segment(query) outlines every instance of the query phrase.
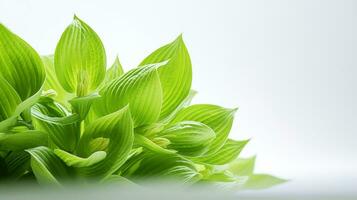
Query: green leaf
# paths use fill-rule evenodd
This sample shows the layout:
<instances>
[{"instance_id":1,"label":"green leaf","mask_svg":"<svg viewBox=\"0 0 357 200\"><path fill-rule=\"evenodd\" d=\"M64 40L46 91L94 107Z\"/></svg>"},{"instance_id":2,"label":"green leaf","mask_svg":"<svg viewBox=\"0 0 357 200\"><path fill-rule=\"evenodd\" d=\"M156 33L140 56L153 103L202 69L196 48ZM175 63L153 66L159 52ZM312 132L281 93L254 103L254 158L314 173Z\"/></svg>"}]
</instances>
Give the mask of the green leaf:
<instances>
[{"instance_id":1,"label":"green leaf","mask_svg":"<svg viewBox=\"0 0 357 200\"><path fill-rule=\"evenodd\" d=\"M140 154L127 161L130 166L125 166L125 171L122 171L123 176L127 176L132 179L138 179L138 180L150 178L171 179L185 183L190 183L198 181L202 177L199 173L192 162L180 156L173 154L157 154L146 152L147 153Z\"/></svg>"},{"instance_id":2,"label":"green leaf","mask_svg":"<svg viewBox=\"0 0 357 200\"><path fill-rule=\"evenodd\" d=\"M27 110L38 101L42 92L42 89L39 90L39 91L32 96L27 99L19 104L16 108L13 114L8 118L2 121L0 121L0 131L5 131L15 125L18 117L21 113L25 113L24 111ZM30 115L30 111L26 112L26 114L22 116L28 116ZM5 102L6 102L6 100L2 100ZM0 101L1 103L1 99Z\"/></svg>"},{"instance_id":3,"label":"green leaf","mask_svg":"<svg viewBox=\"0 0 357 200\"><path fill-rule=\"evenodd\" d=\"M50 56L43 56L41 57L46 73L46 80L44 85L44 89L47 90L54 90L56 93L56 97L55 95L54 99L62 103L66 103L67 100L71 98L72 95L64 90L58 80L56 74L54 64L54 56L52 55L48 55Z\"/></svg>"},{"instance_id":4,"label":"green leaf","mask_svg":"<svg viewBox=\"0 0 357 200\"><path fill-rule=\"evenodd\" d=\"M141 146L153 152L163 154L169 154L176 153L176 151L174 150L169 150L162 147L152 141L144 136L139 134L135 134L135 143L136 143Z\"/></svg>"},{"instance_id":5,"label":"green leaf","mask_svg":"<svg viewBox=\"0 0 357 200\"><path fill-rule=\"evenodd\" d=\"M57 45L55 52L55 59L54 57L56 75L63 88L68 92L77 94L77 96L84 96L95 90L103 80L105 76L106 64L106 57L103 45L99 37L88 25L78 18L75 15L72 24L68 26L62 35Z\"/></svg>"},{"instance_id":6,"label":"green leaf","mask_svg":"<svg viewBox=\"0 0 357 200\"><path fill-rule=\"evenodd\" d=\"M7 168L5 160L1 154L0 157L0 181L5 180L8 175Z\"/></svg>"},{"instance_id":7,"label":"green leaf","mask_svg":"<svg viewBox=\"0 0 357 200\"><path fill-rule=\"evenodd\" d=\"M137 68L132 70L108 84L100 92L101 98L93 104L94 111L101 116L111 113L129 104L133 120L136 127L142 125L151 123L156 121L159 117L162 103L162 91L159 77L156 69L165 63L159 63L157 64L149 65L145 67Z\"/></svg>"},{"instance_id":8,"label":"green leaf","mask_svg":"<svg viewBox=\"0 0 357 200\"><path fill-rule=\"evenodd\" d=\"M158 132L162 131L169 122L176 116L179 111L188 106L191 102L193 98L197 93L196 91L192 90L191 90L189 95L186 98L170 115L163 119L158 122L142 126L136 128L134 132L139 133L146 136L154 137Z\"/></svg>"},{"instance_id":9,"label":"green leaf","mask_svg":"<svg viewBox=\"0 0 357 200\"><path fill-rule=\"evenodd\" d=\"M170 121L174 119L178 112L180 111L191 104L191 102L196 95L197 93L198 92L194 90L190 90L189 94L176 108L173 112L172 112L166 117L159 121L161 122L158 123L166 124L170 122Z\"/></svg>"},{"instance_id":10,"label":"green leaf","mask_svg":"<svg viewBox=\"0 0 357 200\"><path fill-rule=\"evenodd\" d=\"M198 162L201 162L214 165L223 165L228 163L236 159L249 140L243 141L237 141L229 139L228 139L221 149L214 154L207 156L192 159Z\"/></svg>"},{"instance_id":11,"label":"green leaf","mask_svg":"<svg viewBox=\"0 0 357 200\"><path fill-rule=\"evenodd\" d=\"M199 122L189 121L183 121L172 125L168 127L164 130L157 134L159 136L167 139L171 142L168 146L169 149L173 149L178 151L178 153L187 156L199 156L203 154L207 151L210 144L215 138L215 133L211 128L204 124Z\"/></svg>"},{"instance_id":12,"label":"green leaf","mask_svg":"<svg viewBox=\"0 0 357 200\"><path fill-rule=\"evenodd\" d=\"M0 75L15 89L22 101L32 96L38 92L41 88L44 82L45 78L45 73L42 62L39 56L33 48L23 40L19 37L13 33L0 23Z\"/></svg>"},{"instance_id":13,"label":"green leaf","mask_svg":"<svg viewBox=\"0 0 357 200\"><path fill-rule=\"evenodd\" d=\"M41 104L39 103L32 107L31 111L33 118L33 124L37 130L41 130L48 133L49 137L49 145L53 148L59 148L71 152L73 152L75 149L79 140L80 134L80 120L79 115L75 114L69 114L59 103L51 102L47 104Z\"/></svg>"},{"instance_id":14,"label":"green leaf","mask_svg":"<svg viewBox=\"0 0 357 200\"><path fill-rule=\"evenodd\" d=\"M123 75L124 73L122 66L119 60L118 56L117 56L112 66L106 71L106 75L104 80L102 84L104 85L119 77Z\"/></svg>"},{"instance_id":15,"label":"green leaf","mask_svg":"<svg viewBox=\"0 0 357 200\"><path fill-rule=\"evenodd\" d=\"M40 184L49 185L47 184L54 185L60 185L59 181L67 179L71 176L68 175L70 174L69 169L53 152L52 150L47 147L41 146L39 147L38 147L26 150L31 156L31 167L34 174L37 180Z\"/></svg>"},{"instance_id":16,"label":"green leaf","mask_svg":"<svg viewBox=\"0 0 357 200\"><path fill-rule=\"evenodd\" d=\"M209 147L209 151L206 153L207 155L212 154L218 151L225 143L227 139L232 126L234 114L237 109L231 109L223 108L219 106L207 104L200 104L196 105L193 105L185 108L178 112L174 119L169 123L172 124L182 121L196 121L205 124L211 128L216 133L216 137Z\"/></svg>"},{"instance_id":17,"label":"green leaf","mask_svg":"<svg viewBox=\"0 0 357 200\"><path fill-rule=\"evenodd\" d=\"M7 119L13 115L18 105L20 104L21 100L17 93L16 92L13 88L4 78L0 76L0 122L6 119Z\"/></svg>"},{"instance_id":18,"label":"green leaf","mask_svg":"<svg viewBox=\"0 0 357 200\"><path fill-rule=\"evenodd\" d=\"M256 157L254 156L255 157L245 158L240 158L230 163L229 162L228 169L237 176L248 176L252 175L254 171L255 161Z\"/></svg>"},{"instance_id":19,"label":"green leaf","mask_svg":"<svg viewBox=\"0 0 357 200\"><path fill-rule=\"evenodd\" d=\"M207 182L232 182L236 181L236 177L230 172L226 170L223 171L215 172L211 174L207 177L204 178L203 181Z\"/></svg>"},{"instance_id":20,"label":"green leaf","mask_svg":"<svg viewBox=\"0 0 357 200\"><path fill-rule=\"evenodd\" d=\"M181 34L176 40L160 48L155 51L142 61L140 66L152 63L157 63L169 60L167 66L158 69L163 91L163 104L160 116L160 119L163 119L176 109L177 106L186 98L189 93L191 87L192 77L192 69L190 57L182 38Z\"/></svg>"},{"instance_id":21,"label":"green leaf","mask_svg":"<svg viewBox=\"0 0 357 200\"><path fill-rule=\"evenodd\" d=\"M103 160L106 156L106 152L104 151L97 151L92 154L88 157L86 158L82 158L75 155L69 153L60 149L55 149L54 152L62 161L66 163L67 166L80 167L86 167L91 166Z\"/></svg>"},{"instance_id":22,"label":"green leaf","mask_svg":"<svg viewBox=\"0 0 357 200\"><path fill-rule=\"evenodd\" d=\"M28 131L16 133L0 133L0 150L4 150L17 151L35 147L40 146L46 146L48 143L48 134L44 132L36 130L28 130Z\"/></svg>"},{"instance_id":23,"label":"green leaf","mask_svg":"<svg viewBox=\"0 0 357 200\"><path fill-rule=\"evenodd\" d=\"M92 93L92 94L85 96L80 97L76 97L72 99L69 101L72 106L72 108L73 112L79 114L80 118L83 120L85 119L93 103L101 97L98 93Z\"/></svg>"},{"instance_id":24,"label":"green leaf","mask_svg":"<svg viewBox=\"0 0 357 200\"><path fill-rule=\"evenodd\" d=\"M105 159L100 162L88 167L81 169L80 173L84 176L95 177L104 179L113 174L126 160L131 150L133 143L134 139L133 124L130 113L129 107L127 106L122 109L118 111L100 118L95 121L90 125L86 129L82 137L78 146L77 152L80 157L86 157L90 156L93 152L99 150L96 148L91 148L91 142L99 138L105 138L109 140L105 149L107 155Z\"/></svg>"},{"instance_id":25,"label":"green leaf","mask_svg":"<svg viewBox=\"0 0 357 200\"><path fill-rule=\"evenodd\" d=\"M23 151L15 151L17 152L12 152L7 155L4 160L6 164L6 168L7 174L6 172L7 179L12 180L16 180L23 176L28 170L30 166L30 156L27 152Z\"/></svg>"},{"instance_id":26,"label":"green leaf","mask_svg":"<svg viewBox=\"0 0 357 200\"><path fill-rule=\"evenodd\" d=\"M249 178L242 187L242 189L262 189L269 188L276 185L281 184L286 182L288 180L281 179L270 175L264 174L256 174L249 176Z\"/></svg>"}]
</instances>

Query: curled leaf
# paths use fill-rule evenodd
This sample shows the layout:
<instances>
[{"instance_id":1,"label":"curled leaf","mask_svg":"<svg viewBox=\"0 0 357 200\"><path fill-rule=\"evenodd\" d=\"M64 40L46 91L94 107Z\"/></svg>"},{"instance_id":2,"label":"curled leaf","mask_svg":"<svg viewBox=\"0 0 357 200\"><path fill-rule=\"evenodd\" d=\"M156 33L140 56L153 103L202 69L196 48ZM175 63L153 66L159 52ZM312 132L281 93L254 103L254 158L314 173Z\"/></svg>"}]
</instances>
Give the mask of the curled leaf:
<instances>
[{"instance_id":1,"label":"curled leaf","mask_svg":"<svg viewBox=\"0 0 357 200\"><path fill-rule=\"evenodd\" d=\"M87 167L81 168L80 174L84 176L89 177L104 179L108 177L114 173L126 160L129 155L134 141L133 124L130 113L129 107L127 106L122 109L118 111L108 115L102 117L98 119L89 126L87 128L83 134L77 149L78 155L81 157L87 157L99 149L90 147L91 142L97 138L107 138L108 142L105 149L106 157L100 162Z\"/></svg>"},{"instance_id":2,"label":"curled leaf","mask_svg":"<svg viewBox=\"0 0 357 200\"><path fill-rule=\"evenodd\" d=\"M88 157L86 158L82 158L75 155L69 153L60 149L55 149L54 152L67 166L80 167L86 167L91 166L103 160L106 156L106 152L104 151L97 151L92 154Z\"/></svg>"},{"instance_id":3,"label":"curled leaf","mask_svg":"<svg viewBox=\"0 0 357 200\"><path fill-rule=\"evenodd\" d=\"M56 156L52 150L43 146L38 147L26 150L31 156L31 167L33 172L36 177L37 181L41 184L48 185L61 185L60 181L63 180L68 179L70 172L68 167Z\"/></svg>"},{"instance_id":4,"label":"curled leaf","mask_svg":"<svg viewBox=\"0 0 357 200\"><path fill-rule=\"evenodd\" d=\"M178 113L170 123L173 124L182 121L196 121L204 124L208 126L216 133L216 137L209 146L209 150L206 154L208 155L217 152L225 143L228 137L230 130L232 126L234 114L236 111L236 109L229 109L214 105L206 104L199 104L197 105L193 105L185 108L178 112Z\"/></svg>"},{"instance_id":5,"label":"curled leaf","mask_svg":"<svg viewBox=\"0 0 357 200\"><path fill-rule=\"evenodd\" d=\"M80 134L80 119L79 115L75 114L69 114L67 110L57 103L50 102L46 104L42 103L42 104L39 103L32 107L33 123L37 130L41 130L48 133L49 137L49 145L54 148L59 148L71 152L73 152L75 149L79 140Z\"/></svg>"},{"instance_id":6,"label":"curled leaf","mask_svg":"<svg viewBox=\"0 0 357 200\"><path fill-rule=\"evenodd\" d=\"M177 150L179 154L190 156L199 156L203 154L207 151L209 146L216 136L214 132L211 128L204 124L199 122L189 121L183 121L172 125L168 127L164 130L157 134L160 136L167 139L171 142L168 144L168 148L172 149Z\"/></svg>"},{"instance_id":7,"label":"curled leaf","mask_svg":"<svg viewBox=\"0 0 357 200\"><path fill-rule=\"evenodd\" d=\"M166 149L155 143L149 139L144 136L139 134L135 134L135 142L141 146L151 151L158 153L165 154L169 154L176 153L176 151L174 150L170 150Z\"/></svg>"}]
</instances>

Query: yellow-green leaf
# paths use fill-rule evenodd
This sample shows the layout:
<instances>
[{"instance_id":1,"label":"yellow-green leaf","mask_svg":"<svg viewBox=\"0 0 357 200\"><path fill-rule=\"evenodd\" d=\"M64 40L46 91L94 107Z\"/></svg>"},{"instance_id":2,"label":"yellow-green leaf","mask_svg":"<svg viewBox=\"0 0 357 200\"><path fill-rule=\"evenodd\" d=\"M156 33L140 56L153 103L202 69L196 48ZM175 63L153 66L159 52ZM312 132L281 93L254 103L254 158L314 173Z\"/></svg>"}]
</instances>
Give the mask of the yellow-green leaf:
<instances>
[{"instance_id":1,"label":"yellow-green leaf","mask_svg":"<svg viewBox=\"0 0 357 200\"><path fill-rule=\"evenodd\" d=\"M242 187L242 189L263 189L272 187L276 185L282 184L283 183L288 181L277 177L265 174L255 174L250 176L249 177L248 179Z\"/></svg>"},{"instance_id":2,"label":"yellow-green leaf","mask_svg":"<svg viewBox=\"0 0 357 200\"><path fill-rule=\"evenodd\" d=\"M61 185L60 180L64 180L69 178L69 168L54 154L52 150L46 147L42 146L38 147L26 150L31 156L31 167L34 174L37 180L40 184L49 185Z\"/></svg>"},{"instance_id":3,"label":"yellow-green leaf","mask_svg":"<svg viewBox=\"0 0 357 200\"><path fill-rule=\"evenodd\" d=\"M160 116L160 120L164 118L174 111L187 96L189 93L191 87L192 77L192 69L190 57L181 35L176 39L176 40L158 49L151 54L141 62L140 66L141 66L153 63L157 63L165 61L168 61L168 64L158 70L162 86L163 92L163 104Z\"/></svg>"},{"instance_id":4,"label":"yellow-green leaf","mask_svg":"<svg viewBox=\"0 0 357 200\"><path fill-rule=\"evenodd\" d=\"M106 71L106 75L104 80L103 83L104 85L119 77L123 75L124 73L123 69L118 57L117 56L114 62L110 68Z\"/></svg>"},{"instance_id":5,"label":"yellow-green leaf","mask_svg":"<svg viewBox=\"0 0 357 200\"><path fill-rule=\"evenodd\" d=\"M32 107L33 124L37 130L41 130L49 134L49 146L53 148L59 148L71 152L73 152L75 149L79 140L80 134L80 119L79 115L75 114L71 114L64 108L59 104L55 102L50 102L46 103L39 103Z\"/></svg>"},{"instance_id":6,"label":"yellow-green leaf","mask_svg":"<svg viewBox=\"0 0 357 200\"><path fill-rule=\"evenodd\" d=\"M158 63L139 68L133 69L104 87L99 93L103 97L94 103L93 107L95 112L101 116L111 113L129 104L133 120L136 127L142 125L149 124L156 121L159 117L162 104L162 91L159 77L156 69L166 63Z\"/></svg>"},{"instance_id":7,"label":"yellow-green leaf","mask_svg":"<svg viewBox=\"0 0 357 200\"><path fill-rule=\"evenodd\" d=\"M0 122L12 116L14 113L18 105L20 104L21 100L17 93L16 92L13 88L4 78L0 76Z\"/></svg>"},{"instance_id":8,"label":"yellow-green leaf","mask_svg":"<svg viewBox=\"0 0 357 200\"><path fill-rule=\"evenodd\" d=\"M75 16L71 25L68 26L62 35L58 43L56 48L54 61L56 74L59 81L63 88L68 92L77 94L77 96L84 96L95 90L101 83L105 77L106 65L106 57L103 45L97 34L85 23L77 17Z\"/></svg>"},{"instance_id":9,"label":"yellow-green leaf","mask_svg":"<svg viewBox=\"0 0 357 200\"><path fill-rule=\"evenodd\" d=\"M209 146L209 150L206 154L208 155L217 152L225 143L227 139L232 126L234 114L237 109L229 109L214 105L206 104L200 104L196 105L193 105L185 108L178 112L178 113L171 122L170 125L182 121L196 121L205 124L211 128L216 133L216 137Z\"/></svg>"},{"instance_id":10,"label":"yellow-green leaf","mask_svg":"<svg viewBox=\"0 0 357 200\"><path fill-rule=\"evenodd\" d=\"M23 101L37 93L41 88L44 82L45 78L45 71L40 57L37 53L32 47L19 37L13 33L0 23L0 74L16 91L20 97L22 101Z\"/></svg>"},{"instance_id":11,"label":"yellow-green leaf","mask_svg":"<svg viewBox=\"0 0 357 200\"><path fill-rule=\"evenodd\" d=\"M88 167L81 168L80 174L84 176L95 177L95 178L104 179L113 174L126 160L131 150L133 143L134 139L133 124L130 113L129 107L127 106L122 109L118 111L108 115L99 118L87 127L81 139L77 149L78 156L83 157L87 157L99 149L95 148L89 148L92 141L98 138L107 138L109 142L107 144L105 149L106 153L106 158L100 162Z\"/></svg>"},{"instance_id":12,"label":"yellow-green leaf","mask_svg":"<svg viewBox=\"0 0 357 200\"><path fill-rule=\"evenodd\" d=\"M48 134L44 132L36 130L27 130L29 131L25 131L17 133L0 133L0 150L6 150L15 151L24 150L29 148L33 148L39 146L44 146L48 144Z\"/></svg>"},{"instance_id":13,"label":"yellow-green leaf","mask_svg":"<svg viewBox=\"0 0 357 200\"><path fill-rule=\"evenodd\" d=\"M60 149L55 149L54 152L67 166L80 167L86 167L91 166L103 160L106 156L106 152L104 151L97 151L92 154L88 157L86 158L82 158L67 152Z\"/></svg>"},{"instance_id":14,"label":"yellow-green leaf","mask_svg":"<svg viewBox=\"0 0 357 200\"><path fill-rule=\"evenodd\" d=\"M196 158L192 159L198 162L201 162L214 165L223 165L228 163L236 159L249 140L243 141L237 141L230 139L228 139L221 149L220 149L214 154L202 157Z\"/></svg>"},{"instance_id":15,"label":"yellow-green leaf","mask_svg":"<svg viewBox=\"0 0 357 200\"><path fill-rule=\"evenodd\" d=\"M44 86L44 90L54 90L56 93L54 99L62 103L66 103L67 100L71 98L72 95L64 90L57 78L54 66L54 56L52 55L48 55L50 56L43 56L41 57L46 73L46 80Z\"/></svg>"},{"instance_id":16,"label":"yellow-green leaf","mask_svg":"<svg viewBox=\"0 0 357 200\"><path fill-rule=\"evenodd\" d=\"M171 149L177 150L179 154L187 156L199 156L203 154L207 151L210 144L215 138L215 133L211 128L204 124L199 122L191 121L183 121L174 124L168 127L159 133L158 132L158 136L168 139L170 142L167 147Z\"/></svg>"}]
</instances>

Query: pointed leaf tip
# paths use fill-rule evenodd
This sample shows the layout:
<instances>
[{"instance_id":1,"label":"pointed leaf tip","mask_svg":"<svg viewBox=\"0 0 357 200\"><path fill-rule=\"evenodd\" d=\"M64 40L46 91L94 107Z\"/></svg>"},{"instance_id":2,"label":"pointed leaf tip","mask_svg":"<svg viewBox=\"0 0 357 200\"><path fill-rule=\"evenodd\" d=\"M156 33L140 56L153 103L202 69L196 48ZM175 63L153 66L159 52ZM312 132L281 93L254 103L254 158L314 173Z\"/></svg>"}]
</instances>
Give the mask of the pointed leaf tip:
<instances>
[{"instance_id":1,"label":"pointed leaf tip","mask_svg":"<svg viewBox=\"0 0 357 200\"><path fill-rule=\"evenodd\" d=\"M75 13L73 16L74 21L75 20L79 20L79 19Z\"/></svg>"},{"instance_id":2,"label":"pointed leaf tip","mask_svg":"<svg viewBox=\"0 0 357 200\"><path fill-rule=\"evenodd\" d=\"M160 119L163 119L171 114L182 101L186 98L189 93L191 87L192 79L192 69L190 57L186 47L182 39L182 35L179 35L175 40L170 43L163 46L156 50L147 57L141 62L140 66L143 66L154 63L159 63L168 60L170 61L163 67L159 67L158 71L163 92L163 103L160 115Z\"/></svg>"},{"instance_id":3,"label":"pointed leaf tip","mask_svg":"<svg viewBox=\"0 0 357 200\"><path fill-rule=\"evenodd\" d=\"M183 33L180 33L176 40L179 41L183 41Z\"/></svg>"},{"instance_id":4,"label":"pointed leaf tip","mask_svg":"<svg viewBox=\"0 0 357 200\"><path fill-rule=\"evenodd\" d=\"M228 109L227 109L232 115L236 115L235 114L239 109L237 106L236 108Z\"/></svg>"},{"instance_id":5,"label":"pointed leaf tip","mask_svg":"<svg viewBox=\"0 0 357 200\"><path fill-rule=\"evenodd\" d=\"M119 57L118 53L115 58L115 61L113 62L117 62L120 63Z\"/></svg>"},{"instance_id":6,"label":"pointed leaf tip","mask_svg":"<svg viewBox=\"0 0 357 200\"><path fill-rule=\"evenodd\" d=\"M75 15L72 23L64 31L56 47L54 60L55 66L55 71L59 82L66 91L70 93L75 93L79 96L84 96L94 91L101 83L105 77L106 69L106 56L104 47L99 37L91 27L80 19Z\"/></svg>"}]
</instances>

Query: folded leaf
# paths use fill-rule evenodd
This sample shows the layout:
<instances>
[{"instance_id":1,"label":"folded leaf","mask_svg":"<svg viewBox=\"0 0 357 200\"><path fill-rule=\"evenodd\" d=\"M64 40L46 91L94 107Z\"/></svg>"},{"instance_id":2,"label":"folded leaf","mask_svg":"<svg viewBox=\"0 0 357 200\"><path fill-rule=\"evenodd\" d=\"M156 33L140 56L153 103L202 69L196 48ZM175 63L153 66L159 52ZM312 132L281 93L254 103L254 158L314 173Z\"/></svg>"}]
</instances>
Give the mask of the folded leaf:
<instances>
[{"instance_id":1,"label":"folded leaf","mask_svg":"<svg viewBox=\"0 0 357 200\"><path fill-rule=\"evenodd\" d=\"M78 114L68 115L68 113L62 112L66 108L62 108L59 104L55 103L45 104L37 104L32 107L33 124L37 130L41 130L48 133L49 137L49 145L53 148L58 148L62 149L66 151L73 152L75 149L79 140L80 134L80 118ZM54 113L55 110L51 107L55 107L59 113Z\"/></svg>"},{"instance_id":2,"label":"folded leaf","mask_svg":"<svg viewBox=\"0 0 357 200\"><path fill-rule=\"evenodd\" d=\"M160 116L160 119L163 119L176 109L177 106L186 98L189 93L191 87L192 77L192 69L190 57L186 48L181 35L176 39L176 40L160 48L155 51L142 61L141 66L153 63L157 63L169 60L167 66L158 69L163 91L163 104Z\"/></svg>"},{"instance_id":3,"label":"folded leaf","mask_svg":"<svg viewBox=\"0 0 357 200\"><path fill-rule=\"evenodd\" d=\"M4 150L17 151L35 147L40 146L46 146L48 143L48 134L44 132L36 130L30 130L26 131L17 133L0 133L0 150Z\"/></svg>"},{"instance_id":4,"label":"folded leaf","mask_svg":"<svg viewBox=\"0 0 357 200\"><path fill-rule=\"evenodd\" d=\"M23 40L19 37L13 33L0 23L0 75L15 89L22 101L32 96L38 92L41 88L45 79L45 73L42 62L39 56L33 48Z\"/></svg>"},{"instance_id":5,"label":"folded leaf","mask_svg":"<svg viewBox=\"0 0 357 200\"><path fill-rule=\"evenodd\" d=\"M91 166L103 160L106 156L106 152L102 151L99 151L95 152L88 157L86 158L82 158L75 155L69 153L60 149L55 149L54 152L62 161L66 163L67 166L80 167L86 167Z\"/></svg>"},{"instance_id":6,"label":"folded leaf","mask_svg":"<svg viewBox=\"0 0 357 200\"><path fill-rule=\"evenodd\" d=\"M57 45L55 52L55 59L54 57L56 75L63 88L68 92L77 94L77 96L84 96L95 90L103 80L105 76L106 64L106 57L103 45L97 34L84 22L75 16L71 25L69 25L63 33Z\"/></svg>"},{"instance_id":7,"label":"folded leaf","mask_svg":"<svg viewBox=\"0 0 357 200\"><path fill-rule=\"evenodd\" d=\"M228 163L236 159L242 150L249 140L243 141L237 141L229 139L228 139L221 149L220 149L214 154L202 157L192 159L198 162L201 162L214 165L223 165Z\"/></svg>"},{"instance_id":8,"label":"folded leaf","mask_svg":"<svg viewBox=\"0 0 357 200\"><path fill-rule=\"evenodd\" d=\"M204 124L199 122L189 121L183 121L172 125L168 127L164 130L159 133L158 132L158 136L168 139L170 143L167 148L177 150L179 154L187 156L199 156L206 152L208 148L211 143L215 138L215 133L211 128Z\"/></svg>"},{"instance_id":9,"label":"folded leaf","mask_svg":"<svg viewBox=\"0 0 357 200\"><path fill-rule=\"evenodd\" d=\"M108 177L114 173L126 160L131 150L134 141L133 124L130 113L129 107L127 106L122 109L118 111L100 118L95 121L90 125L86 129L81 139L77 150L78 156L83 157L87 157L91 155L91 154L98 149L90 148L91 141L97 138L107 138L109 141L106 148L106 158L100 162L88 167L81 168L80 172L82 175L92 177L104 179Z\"/></svg>"},{"instance_id":10,"label":"folded leaf","mask_svg":"<svg viewBox=\"0 0 357 200\"><path fill-rule=\"evenodd\" d=\"M152 141L144 136L139 134L135 134L135 143L139 144L138 145L143 147L153 152L163 154L169 154L176 153L176 151L174 150L169 150L162 147Z\"/></svg>"},{"instance_id":11,"label":"folded leaf","mask_svg":"<svg viewBox=\"0 0 357 200\"><path fill-rule=\"evenodd\" d=\"M31 156L31 167L33 172L36 177L37 181L41 184L48 185L48 184L53 185L60 185L59 181L64 180L69 178L70 172L68 167L54 154L52 150L47 147L41 146L39 147L38 147L26 150Z\"/></svg>"},{"instance_id":12,"label":"folded leaf","mask_svg":"<svg viewBox=\"0 0 357 200\"><path fill-rule=\"evenodd\" d=\"M99 96L98 93L92 93L92 94L85 96L80 97L76 97L72 99L69 101L72 106L73 113L75 113L79 114L80 118L83 120L85 119L93 103L100 98L100 94Z\"/></svg>"},{"instance_id":13,"label":"folded leaf","mask_svg":"<svg viewBox=\"0 0 357 200\"><path fill-rule=\"evenodd\" d=\"M138 126L154 122L159 118L162 102L162 91L159 76L158 78L157 67L161 66L165 63L158 63L160 64L147 65L149 66L134 69L122 76L116 79L102 89L99 93L102 97L93 105L94 111L101 116L111 113L129 104L130 105L130 109L135 126Z\"/></svg>"},{"instance_id":14,"label":"folded leaf","mask_svg":"<svg viewBox=\"0 0 357 200\"><path fill-rule=\"evenodd\" d=\"M209 147L209 151L206 153L207 155L212 154L218 151L225 143L228 137L230 130L232 126L234 114L237 109L228 109L213 105L205 104L200 104L196 105L193 105L183 109L183 110L179 111L170 124L173 124L182 121L196 121L205 124L211 128L216 133L216 137Z\"/></svg>"}]
</instances>

